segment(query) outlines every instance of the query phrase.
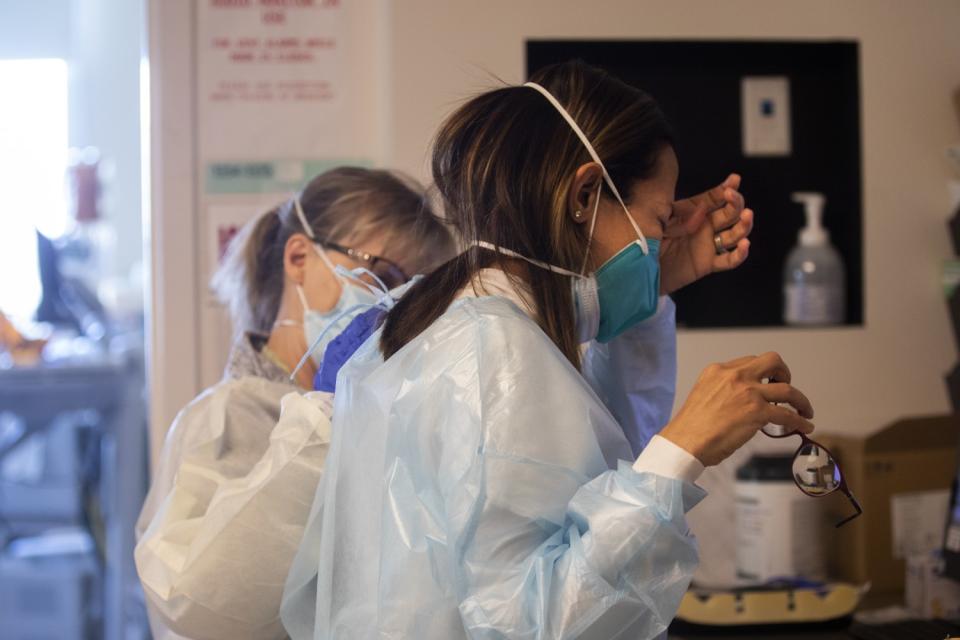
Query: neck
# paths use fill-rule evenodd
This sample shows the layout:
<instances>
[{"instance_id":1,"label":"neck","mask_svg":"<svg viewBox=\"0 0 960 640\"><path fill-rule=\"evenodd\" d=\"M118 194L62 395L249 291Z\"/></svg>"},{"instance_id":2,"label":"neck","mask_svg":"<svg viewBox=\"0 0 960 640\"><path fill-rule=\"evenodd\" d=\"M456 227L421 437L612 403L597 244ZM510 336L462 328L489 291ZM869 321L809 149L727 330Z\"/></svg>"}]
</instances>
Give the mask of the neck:
<instances>
[{"instance_id":1,"label":"neck","mask_svg":"<svg viewBox=\"0 0 960 640\"><path fill-rule=\"evenodd\" d=\"M271 351L284 365L289 371L293 371L306 351L307 347L302 325L303 312L298 301L290 301L288 296L284 296L277 317L277 321L290 320L297 322L296 326L276 325L271 330L266 345ZM312 359L308 359L295 378L298 385L306 389L313 389L313 379L317 371Z\"/></svg>"}]
</instances>

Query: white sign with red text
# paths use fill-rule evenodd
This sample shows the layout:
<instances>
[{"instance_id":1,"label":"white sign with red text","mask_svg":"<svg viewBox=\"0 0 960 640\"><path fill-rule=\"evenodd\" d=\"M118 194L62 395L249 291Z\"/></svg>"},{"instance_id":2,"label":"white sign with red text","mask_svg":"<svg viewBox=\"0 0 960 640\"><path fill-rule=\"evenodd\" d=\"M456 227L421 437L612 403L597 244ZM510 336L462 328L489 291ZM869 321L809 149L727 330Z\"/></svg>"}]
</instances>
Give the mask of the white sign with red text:
<instances>
[{"instance_id":1,"label":"white sign with red text","mask_svg":"<svg viewBox=\"0 0 960 640\"><path fill-rule=\"evenodd\" d=\"M353 55L357 49L376 49L375 43L358 43L358 39L374 36L351 25L365 9L359 3L342 0L199 0L197 22L199 143L201 160L212 161L262 157L326 158L333 157L368 157L375 152L377 141L370 138L371 120L378 117L366 104L363 75L370 82L370 63Z\"/></svg>"}]
</instances>

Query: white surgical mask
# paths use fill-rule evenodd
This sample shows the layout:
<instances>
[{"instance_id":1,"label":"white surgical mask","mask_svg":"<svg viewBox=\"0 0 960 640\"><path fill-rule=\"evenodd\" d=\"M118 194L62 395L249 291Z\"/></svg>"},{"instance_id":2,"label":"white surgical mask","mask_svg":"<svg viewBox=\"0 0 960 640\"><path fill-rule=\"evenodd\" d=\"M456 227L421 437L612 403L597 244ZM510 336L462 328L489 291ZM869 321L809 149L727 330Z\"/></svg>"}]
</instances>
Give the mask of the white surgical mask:
<instances>
[{"instance_id":1,"label":"white surgical mask","mask_svg":"<svg viewBox=\"0 0 960 640\"><path fill-rule=\"evenodd\" d=\"M309 308L302 286L297 285L296 289L303 309L303 329L310 356L318 368L322 362L323 355L329 342L343 331L353 318L353 314L346 312L359 307L365 308L377 304L380 297L365 287L355 284L339 274L323 249L314 245L315 250L339 282L341 291L335 305L327 311L320 311Z\"/></svg>"},{"instance_id":2,"label":"white surgical mask","mask_svg":"<svg viewBox=\"0 0 960 640\"><path fill-rule=\"evenodd\" d=\"M295 211L306 234L312 242L314 250L337 280L341 289L340 294L334 306L328 312L311 309L301 285L297 284L296 289L303 311L302 327L307 347L307 350L291 374L289 379L293 380L309 357L319 369L328 344L345 329L355 316L368 308L379 304L389 306L392 301L385 285L377 276L362 268L355 273L333 264L318 241L304 214L299 197L294 197L293 202ZM377 281L379 288L370 285L359 277L365 273ZM291 320L281 320L276 325L291 326L298 324Z\"/></svg>"}]
</instances>

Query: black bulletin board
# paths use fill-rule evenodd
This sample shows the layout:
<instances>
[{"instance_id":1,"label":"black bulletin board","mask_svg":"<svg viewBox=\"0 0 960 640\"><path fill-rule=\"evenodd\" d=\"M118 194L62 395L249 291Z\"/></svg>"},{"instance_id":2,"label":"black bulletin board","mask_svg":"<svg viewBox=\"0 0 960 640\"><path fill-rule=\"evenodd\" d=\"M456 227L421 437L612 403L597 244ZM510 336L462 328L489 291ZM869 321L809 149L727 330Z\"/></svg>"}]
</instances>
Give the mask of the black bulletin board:
<instances>
[{"instance_id":1,"label":"black bulletin board","mask_svg":"<svg viewBox=\"0 0 960 640\"><path fill-rule=\"evenodd\" d=\"M601 67L654 96L675 128L681 169L677 197L695 194L722 181L730 172L741 173L747 204L757 212L749 261L737 271L712 276L677 293L678 323L688 327L781 327L783 266L804 222L803 208L789 199L794 191L821 191L828 198L823 221L846 265L846 324L863 324L863 264L859 66L859 46L856 42L728 41L534 41L526 42L527 72L575 57ZM741 77L767 75L789 77L792 127L792 155L784 157L744 157L741 145Z\"/></svg>"}]
</instances>

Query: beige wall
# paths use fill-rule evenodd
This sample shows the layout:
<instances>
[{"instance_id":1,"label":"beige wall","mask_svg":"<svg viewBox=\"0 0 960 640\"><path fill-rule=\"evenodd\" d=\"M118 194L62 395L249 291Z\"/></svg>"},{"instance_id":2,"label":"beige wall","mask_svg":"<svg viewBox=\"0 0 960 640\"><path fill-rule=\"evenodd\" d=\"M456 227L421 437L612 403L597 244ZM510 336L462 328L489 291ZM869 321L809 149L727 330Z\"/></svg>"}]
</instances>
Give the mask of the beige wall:
<instances>
[{"instance_id":1,"label":"beige wall","mask_svg":"<svg viewBox=\"0 0 960 640\"><path fill-rule=\"evenodd\" d=\"M426 180L430 139L443 117L464 97L502 80L515 84L524 78L524 40L530 38L856 39L861 41L864 168L865 327L837 330L686 331L681 334L679 396L682 400L705 363L773 349L781 352L793 370L796 384L810 395L817 410L817 425L825 431L866 432L904 414L943 412L948 406L942 376L958 358L938 284L939 262L951 252L943 223L948 214L946 146L960 140L957 120L951 110L950 95L960 82L960 4L952 0L811 0L800 2L745 0L714 2L687 0L622 0L591 3L549 0L467 2L443 0L400 0L393 5L392 49L392 165ZM750 184L743 185L749 202Z\"/></svg>"}]
</instances>

